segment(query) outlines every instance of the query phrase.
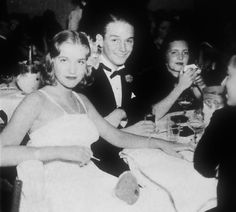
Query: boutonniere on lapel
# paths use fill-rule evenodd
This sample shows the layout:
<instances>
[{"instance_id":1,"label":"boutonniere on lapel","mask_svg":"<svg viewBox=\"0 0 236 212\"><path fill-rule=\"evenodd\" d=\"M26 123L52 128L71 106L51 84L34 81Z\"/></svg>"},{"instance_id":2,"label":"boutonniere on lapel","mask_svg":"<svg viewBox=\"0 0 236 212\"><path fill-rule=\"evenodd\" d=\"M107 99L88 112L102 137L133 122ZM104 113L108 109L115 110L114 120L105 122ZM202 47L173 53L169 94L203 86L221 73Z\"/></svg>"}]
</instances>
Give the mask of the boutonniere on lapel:
<instances>
[{"instance_id":1,"label":"boutonniere on lapel","mask_svg":"<svg viewBox=\"0 0 236 212\"><path fill-rule=\"evenodd\" d=\"M133 76L130 74L126 74L125 77L126 82L128 83L132 83L133 79Z\"/></svg>"}]
</instances>

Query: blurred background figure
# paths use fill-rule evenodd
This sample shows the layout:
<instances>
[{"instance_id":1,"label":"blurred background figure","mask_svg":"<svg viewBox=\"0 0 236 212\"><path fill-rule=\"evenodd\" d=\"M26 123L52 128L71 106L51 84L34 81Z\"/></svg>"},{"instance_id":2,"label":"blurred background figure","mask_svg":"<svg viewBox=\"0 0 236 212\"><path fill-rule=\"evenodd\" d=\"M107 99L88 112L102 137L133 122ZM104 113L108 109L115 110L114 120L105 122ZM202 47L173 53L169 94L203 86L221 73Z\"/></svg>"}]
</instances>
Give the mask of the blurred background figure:
<instances>
[{"instance_id":1,"label":"blurred background figure","mask_svg":"<svg viewBox=\"0 0 236 212\"><path fill-rule=\"evenodd\" d=\"M162 44L164 40L171 30L173 26L173 19L170 17L171 16L163 11L156 11L151 13L150 13L149 17L150 23L150 29L153 40L153 41L155 44L156 48L160 50Z\"/></svg>"},{"instance_id":2,"label":"blurred background figure","mask_svg":"<svg viewBox=\"0 0 236 212\"><path fill-rule=\"evenodd\" d=\"M214 46L208 42L203 42L200 44L199 51L198 59L196 62L197 65L201 68L202 72L202 76L207 86L211 86L219 84L222 79L222 74L220 74L220 60L221 56L219 50Z\"/></svg>"},{"instance_id":3,"label":"blurred background figure","mask_svg":"<svg viewBox=\"0 0 236 212\"><path fill-rule=\"evenodd\" d=\"M71 4L73 5L73 8L68 17L68 28L69 30L73 30L75 31L79 30L80 21L82 17L83 13L83 10L86 5L86 0L71 0Z\"/></svg>"},{"instance_id":4,"label":"blurred background figure","mask_svg":"<svg viewBox=\"0 0 236 212\"><path fill-rule=\"evenodd\" d=\"M42 16L36 16L32 19L30 23L29 28L30 37L32 38L32 42L37 48L39 55L44 56L48 50L51 40L55 34L61 31L62 27L58 21L57 22L56 16L54 11L48 9L43 12Z\"/></svg>"}]
</instances>

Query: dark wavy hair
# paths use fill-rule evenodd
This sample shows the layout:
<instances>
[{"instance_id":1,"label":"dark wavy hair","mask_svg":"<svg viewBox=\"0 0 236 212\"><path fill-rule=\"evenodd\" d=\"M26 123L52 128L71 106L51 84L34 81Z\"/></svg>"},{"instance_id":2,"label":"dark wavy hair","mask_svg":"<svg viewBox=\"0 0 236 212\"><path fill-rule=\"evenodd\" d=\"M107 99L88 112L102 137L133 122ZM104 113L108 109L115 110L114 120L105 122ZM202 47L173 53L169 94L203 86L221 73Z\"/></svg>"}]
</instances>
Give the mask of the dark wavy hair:
<instances>
[{"instance_id":1,"label":"dark wavy hair","mask_svg":"<svg viewBox=\"0 0 236 212\"><path fill-rule=\"evenodd\" d=\"M168 35L167 36L162 45L161 50L161 60L164 64L166 62L167 56L167 52L170 47L170 44L175 41L183 41L187 43L189 50L190 55L189 56L189 63L190 61L191 63L195 56L194 51L195 53L195 48L193 42L191 42L191 37L185 32L184 32L177 31L173 32Z\"/></svg>"},{"instance_id":2,"label":"dark wavy hair","mask_svg":"<svg viewBox=\"0 0 236 212\"><path fill-rule=\"evenodd\" d=\"M98 13L91 14L86 20L86 16L82 22L82 30L88 34L93 40L96 40L96 34L100 34L104 37L106 33L107 27L110 23L113 23L119 21L130 24L134 29L135 31L137 23L136 17L134 14L131 9L129 9L115 5L107 5L103 7Z\"/></svg>"},{"instance_id":3,"label":"dark wavy hair","mask_svg":"<svg viewBox=\"0 0 236 212\"><path fill-rule=\"evenodd\" d=\"M53 68L54 64L52 60L52 59L57 57L60 53L60 48L62 44L68 42L68 43L77 44L81 45L88 49L88 53L86 59L89 57L91 52L88 39L85 33L68 30L64 30L56 34L51 41L49 48L48 54L46 55L45 62L45 68L43 72L42 73L42 77L43 85L56 85L55 74L54 76ZM78 84L85 85L86 85L88 76L87 77L86 73L84 79ZM88 71L87 69L87 73L89 73Z\"/></svg>"}]
</instances>

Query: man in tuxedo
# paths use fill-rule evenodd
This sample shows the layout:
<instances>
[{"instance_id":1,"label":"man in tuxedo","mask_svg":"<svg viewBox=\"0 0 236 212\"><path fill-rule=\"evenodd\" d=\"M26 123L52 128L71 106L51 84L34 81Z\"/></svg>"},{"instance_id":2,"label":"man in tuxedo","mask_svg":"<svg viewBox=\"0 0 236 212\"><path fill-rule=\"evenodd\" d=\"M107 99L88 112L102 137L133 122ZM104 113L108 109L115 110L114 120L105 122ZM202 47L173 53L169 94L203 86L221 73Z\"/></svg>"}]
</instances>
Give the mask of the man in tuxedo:
<instances>
[{"instance_id":1,"label":"man in tuxedo","mask_svg":"<svg viewBox=\"0 0 236 212\"><path fill-rule=\"evenodd\" d=\"M132 77L127 70L125 66L126 61L130 56L133 50L134 42L134 25L131 18L124 13L115 11L104 14L104 16L100 18L101 22L96 24L97 30L95 34L95 44L101 52L98 68L92 71L92 76L94 80L93 84L84 90L85 95L87 96L94 105L100 114L116 127L118 126L122 129L122 124L121 120L127 117L129 121L133 118L132 115L135 108L132 99L134 95L132 92ZM128 167L119 156L119 153L122 149L113 146L104 140L101 139L93 144L92 148L94 155L100 159L100 162L94 161L99 168L113 175L118 176L124 171L128 169ZM145 134L152 132L154 129L154 123L150 121L140 121L121 130L136 134Z\"/></svg>"}]
</instances>

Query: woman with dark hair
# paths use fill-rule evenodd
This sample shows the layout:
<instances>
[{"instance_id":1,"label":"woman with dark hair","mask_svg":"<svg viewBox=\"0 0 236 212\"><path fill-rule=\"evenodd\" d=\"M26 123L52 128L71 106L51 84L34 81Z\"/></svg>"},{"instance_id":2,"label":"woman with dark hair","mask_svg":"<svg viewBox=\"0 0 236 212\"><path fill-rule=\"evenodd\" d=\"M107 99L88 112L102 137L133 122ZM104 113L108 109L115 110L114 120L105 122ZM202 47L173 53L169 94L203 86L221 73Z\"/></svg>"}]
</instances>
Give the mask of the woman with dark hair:
<instances>
[{"instance_id":1,"label":"woman with dark hair","mask_svg":"<svg viewBox=\"0 0 236 212\"><path fill-rule=\"evenodd\" d=\"M147 195L150 191L144 188L136 205L132 207L125 204L121 200L133 205L138 199L139 195L139 187L137 181L130 172L123 173L114 191L117 178L100 171L91 160L95 158L89 146L101 136L113 145L125 148L158 148L170 154L177 156L177 151L191 148L187 145L179 144L173 144L161 139L147 139L146 137L138 136L123 132L115 128L102 118L91 103L84 95L75 93L71 90L83 79L86 72L87 62L90 52L88 40L84 34L71 31L62 31L54 36L49 52L46 73L43 77L46 85L41 89L30 94L20 103L10 121L0 135L1 159L0 164L4 166L17 165L18 176L23 182L23 192L20 211L40 211L63 212L68 211L72 212L83 211L122 211L126 210L141 211L156 210L157 205L150 208L149 196ZM19 145L27 131L30 139L26 147ZM159 201L152 201L153 205Z\"/></svg>"},{"instance_id":2,"label":"woman with dark hair","mask_svg":"<svg viewBox=\"0 0 236 212\"><path fill-rule=\"evenodd\" d=\"M205 86L200 74L201 70L195 65L190 62L192 58L193 48L190 44L188 37L182 33L173 33L168 35L162 45L161 54L162 56L160 60L161 64L153 70L149 72L148 70L146 73L146 77L141 79L138 90L140 94L139 97L143 97L145 101L141 100L151 107L152 107L152 113L156 116L156 120L158 120L166 114L166 113L176 111L183 110L181 106L178 105L178 100L182 99L183 100L192 103L188 109L199 105L201 98L201 89Z\"/></svg>"}]
</instances>

